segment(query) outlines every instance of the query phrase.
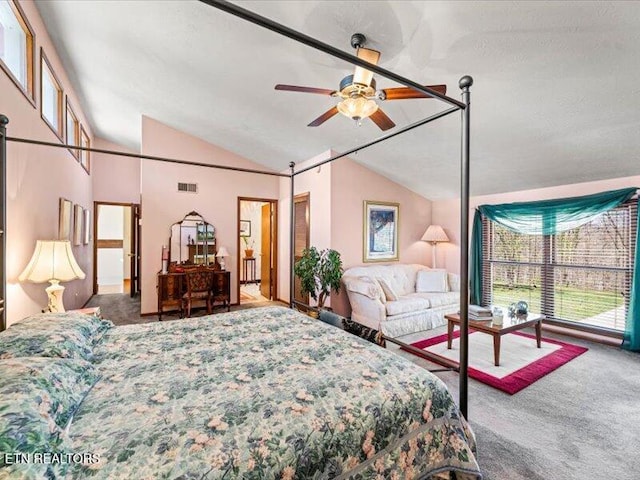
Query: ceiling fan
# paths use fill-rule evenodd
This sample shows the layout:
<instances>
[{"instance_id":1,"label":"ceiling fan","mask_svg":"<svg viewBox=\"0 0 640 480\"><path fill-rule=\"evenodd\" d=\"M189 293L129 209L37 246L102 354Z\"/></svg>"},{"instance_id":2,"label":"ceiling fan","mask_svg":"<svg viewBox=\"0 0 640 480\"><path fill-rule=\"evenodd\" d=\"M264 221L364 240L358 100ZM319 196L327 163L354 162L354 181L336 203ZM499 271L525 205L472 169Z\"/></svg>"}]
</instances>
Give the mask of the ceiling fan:
<instances>
[{"instance_id":1,"label":"ceiling fan","mask_svg":"<svg viewBox=\"0 0 640 480\"><path fill-rule=\"evenodd\" d=\"M339 103L307 125L311 127L319 126L338 113L353 119L359 124L363 118L369 117L382 131L395 127L395 123L382 111L376 100L397 100L421 98L433 98L429 95L415 90L409 87L401 87L376 90L376 83L372 72L360 66L356 66L354 74L343 78L337 90L291 85L277 84L274 89L288 91L326 95L342 99ZM379 51L365 48L366 38L364 34L356 33L351 38L351 46L356 49L357 57L376 66L381 55ZM442 94L446 94L446 85L433 85L427 87Z\"/></svg>"}]
</instances>

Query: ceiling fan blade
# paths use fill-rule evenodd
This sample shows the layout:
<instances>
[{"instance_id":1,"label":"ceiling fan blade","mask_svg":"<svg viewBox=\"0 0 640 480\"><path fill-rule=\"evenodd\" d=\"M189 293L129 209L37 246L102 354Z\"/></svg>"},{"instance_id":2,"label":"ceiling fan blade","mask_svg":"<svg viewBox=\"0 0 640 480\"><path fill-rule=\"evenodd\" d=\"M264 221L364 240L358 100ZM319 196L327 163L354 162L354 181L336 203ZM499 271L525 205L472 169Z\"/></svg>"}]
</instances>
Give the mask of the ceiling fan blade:
<instances>
[{"instance_id":1,"label":"ceiling fan blade","mask_svg":"<svg viewBox=\"0 0 640 480\"><path fill-rule=\"evenodd\" d=\"M336 106L335 106L331 108L331 109L324 113L309 124L307 125L310 127L315 127L320 125L338 113L338 110Z\"/></svg>"},{"instance_id":2,"label":"ceiling fan blade","mask_svg":"<svg viewBox=\"0 0 640 480\"><path fill-rule=\"evenodd\" d=\"M393 88L383 89L382 91L384 94L386 100L395 100L419 98L432 98L432 96L422 92L419 92L409 87L399 87L397 88ZM437 92L442 94L446 94L446 85L431 85L426 87L436 91Z\"/></svg>"},{"instance_id":3,"label":"ceiling fan blade","mask_svg":"<svg viewBox=\"0 0 640 480\"><path fill-rule=\"evenodd\" d=\"M382 130L384 131L394 127L395 124L379 107L369 118Z\"/></svg>"},{"instance_id":4,"label":"ceiling fan blade","mask_svg":"<svg viewBox=\"0 0 640 480\"><path fill-rule=\"evenodd\" d=\"M312 93L326 95L330 96L335 93L335 90L319 88L291 85L277 84L275 87L276 90L292 91L297 92L308 93Z\"/></svg>"},{"instance_id":5,"label":"ceiling fan blade","mask_svg":"<svg viewBox=\"0 0 640 480\"><path fill-rule=\"evenodd\" d=\"M356 65L354 75L353 82L368 86L370 86L373 76L373 72ZM380 57L380 52L375 50L360 47L357 50L357 57L372 64L377 65Z\"/></svg>"}]
</instances>

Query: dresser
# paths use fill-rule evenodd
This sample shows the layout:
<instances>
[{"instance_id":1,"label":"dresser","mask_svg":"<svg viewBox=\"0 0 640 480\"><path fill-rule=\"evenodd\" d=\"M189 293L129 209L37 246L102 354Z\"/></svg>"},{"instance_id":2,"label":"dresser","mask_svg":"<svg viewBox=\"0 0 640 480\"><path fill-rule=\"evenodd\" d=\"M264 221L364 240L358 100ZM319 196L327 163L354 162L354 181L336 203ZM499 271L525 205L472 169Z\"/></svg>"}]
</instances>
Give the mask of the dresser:
<instances>
[{"instance_id":1,"label":"dresser","mask_svg":"<svg viewBox=\"0 0 640 480\"><path fill-rule=\"evenodd\" d=\"M162 314L171 311L173 312L178 311L182 317L182 299L187 290L186 283L186 273L183 269L177 268L176 270L165 274L158 272L157 277L158 309L158 315L160 322L162 319ZM213 294L213 299L214 305L221 305L230 311L230 272L225 270L215 269L210 269L214 273Z\"/></svg>"}]
</instances>

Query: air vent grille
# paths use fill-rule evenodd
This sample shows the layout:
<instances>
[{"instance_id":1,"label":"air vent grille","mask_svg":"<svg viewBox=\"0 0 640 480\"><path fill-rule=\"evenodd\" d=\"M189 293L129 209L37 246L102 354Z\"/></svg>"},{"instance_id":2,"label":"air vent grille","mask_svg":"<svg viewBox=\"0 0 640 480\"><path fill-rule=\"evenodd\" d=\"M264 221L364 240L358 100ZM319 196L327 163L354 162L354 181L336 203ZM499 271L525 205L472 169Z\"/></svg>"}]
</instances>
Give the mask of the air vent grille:
<instances>
[{"instance_id":1,"label":"air vent grille","mask_svg":"<svg viewBox=\"0 0 640 480\"><path fill-rule=\"evenodd\" d=\"M195 183L189 183L179 182L178 185L178 191L180 192L193 193L197 193L198 191L198 185Z\"/></svg>"}]
</instances>

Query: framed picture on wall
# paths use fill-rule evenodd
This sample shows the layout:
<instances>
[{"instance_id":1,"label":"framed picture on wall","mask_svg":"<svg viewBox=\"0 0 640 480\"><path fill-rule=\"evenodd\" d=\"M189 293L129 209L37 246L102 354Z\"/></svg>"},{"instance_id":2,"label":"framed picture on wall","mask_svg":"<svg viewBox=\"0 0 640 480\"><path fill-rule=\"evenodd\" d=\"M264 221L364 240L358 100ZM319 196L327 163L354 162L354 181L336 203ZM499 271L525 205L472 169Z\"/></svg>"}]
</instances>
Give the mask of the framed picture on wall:
<instances>
[{"instance_id":1,"label":"framed picture on wall","mask_svg":"<svg viewBox=\"0 0 640 480\"><path fill-rule=\"evenodd\" d=\"M90 240L90 226L91 228L90 219L90 212L88 209L84 209L83 212L83 226L82 230L83 234L83 244L85 245L89 244Z\"/></svg>"},{"instance_id":2,"label":"framed picture on wall","mask_svg":"<svg viewBox=\"0 0 640 480\"><path fill-rule=\"evenodd\" d=\"M71 229L72 213L72 202L64 198L60 198L59 203L59 225L58 240L70 240Z\"/></svg>"},{"instance_id":3,"label":"framed picture on wall","mask_svg":"<svg viewBox=\"0 0 640 480\"><path fill-rule=\"evenodd\" d=\"M398 244L399 203L368 201L364 201L364 210L363 247L363 262L397 261L399 259Z\"/></svg>"},{"instance_id":4,"label":"framed picture on wall","mask_svg":"<svg viewBox=\"0 0 640 480\"><path fill-rule=\"evenodd\" d=\"M251 235L251 221L247 220L240 220L240 236L243 237L250 237Z\"/></svg>"},{"instance_id":5,"label":"framed picture on wall","mask_svg":"<svg viewBox=\"0 0 640 480\"><path fill-rule=\"evenodd\" d=\"M81 206L76 204L74 207L74 217L73 240L73 245L78 246L82 244L83 220L83 210L84 210Z\"/></svg>"}]
</instances>

